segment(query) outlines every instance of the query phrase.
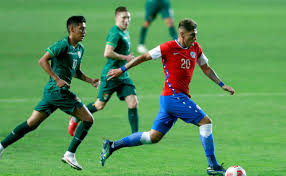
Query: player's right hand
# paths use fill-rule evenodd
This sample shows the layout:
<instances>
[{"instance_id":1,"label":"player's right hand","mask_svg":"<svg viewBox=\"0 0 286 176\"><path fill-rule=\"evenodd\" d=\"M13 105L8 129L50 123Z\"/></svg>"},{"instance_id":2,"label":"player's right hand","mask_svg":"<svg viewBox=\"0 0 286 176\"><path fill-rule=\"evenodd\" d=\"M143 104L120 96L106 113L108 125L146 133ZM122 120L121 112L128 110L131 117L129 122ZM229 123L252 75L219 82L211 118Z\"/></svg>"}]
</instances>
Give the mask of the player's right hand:
<instances>
[{"instance_id":1,"label":"player's right hand","mask_svg":"<svg viewBox=\"0 0 286 176\"><path fill-rule=\"evenodd\" d=\"M70 86L67 82L61 79L56 80L56 83L58 87L63 88L64 87L69 88Z\"/></svg>"},{"instance_id":2,"label":"player's right hand","mask_svg":"<svg viewBox=\"0 0 286 176\"><path fill-rule=\"evenodd\" d=\"M117 68L119 69L110 69L109 72L108 71L106 78L107 76L107 80L110 80L114 78L118 77L123 73L121 69L122 68Z\"/></svg>"},{"instance_id":3,"label":"player's right hand","mask_svg":"<svg viewBox=\"0 0 286 176\"><path fill-rule=\"evenodd\" d=\"M130 54L126 56L126 61L128 62L134 59L135 57L134 58L133 53Z\"/></svg>"}]
</instances>

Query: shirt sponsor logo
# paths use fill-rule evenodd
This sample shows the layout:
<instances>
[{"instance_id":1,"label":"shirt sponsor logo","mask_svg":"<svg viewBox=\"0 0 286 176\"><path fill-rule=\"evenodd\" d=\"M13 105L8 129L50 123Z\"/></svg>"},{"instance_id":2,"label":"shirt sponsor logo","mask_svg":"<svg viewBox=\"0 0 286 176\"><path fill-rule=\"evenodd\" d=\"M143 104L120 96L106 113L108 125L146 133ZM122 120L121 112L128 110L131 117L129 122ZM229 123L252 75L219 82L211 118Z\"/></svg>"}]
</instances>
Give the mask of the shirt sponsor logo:
<instances>
[{"instance_id":1,"label":"shirt sponsor logo","mask_svg":"<svg viewBox=\"0 0 286 176\"><path fill-rule=\"evenodd\" d=\"M78 53L68 52L67 53L67 54L74 55L76 55Z\"/></svg>"},{"instance_id":2,"label":"shirt sponsor logo","mask_svg":"<svg viewBox=\"0 0 286 176\"><path fill-rule=\"evenodd\" d=\"M173 55L176 55L180 53L178 53L173 53Z\"/></svg>"},{"instance_id":3,"label":"shirt sponsor logo","mask_svg":"<svg viewBox=\"0 0 286 176\"><path fill-rule=\"evenodd\" d=\"M190 55L191 57L195 59L196 57L196 53L192 51L191 50Z\"/></svg>"}]
</instances>

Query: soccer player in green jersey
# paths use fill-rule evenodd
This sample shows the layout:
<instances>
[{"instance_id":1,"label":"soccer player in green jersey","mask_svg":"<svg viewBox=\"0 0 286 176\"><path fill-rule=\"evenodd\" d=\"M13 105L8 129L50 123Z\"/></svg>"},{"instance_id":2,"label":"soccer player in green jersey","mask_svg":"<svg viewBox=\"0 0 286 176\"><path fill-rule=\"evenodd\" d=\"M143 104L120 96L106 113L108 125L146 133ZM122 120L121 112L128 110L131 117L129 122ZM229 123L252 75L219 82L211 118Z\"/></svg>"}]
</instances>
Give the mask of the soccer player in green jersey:
<instances>
[{"instance_id":1,"label":"soccer player in green jersey","mask_svg":"<svg viewBox=\"0 0 286 176\"><path fill-rule=\"evenodd\" d=\"M174 26L173 13L172 8L171 10L170 0L146 0L145 9L145 20L142 27L141 27L139 44L137 48L137 51L142 54L147 52L148 51L146 47L145 46L145 40L147 33L148 29L152 22L156 17L159 12L167 25L169 30L169 33L172 39L177 39L177 34L176 30Z\"/></svg>"},{"instance_id":2,"label":"soccer player in green jersey","mask_svg":"<svg viewBox=\"0 0 286 176\"><path fill-rule=\"evenodd\" d=\"M83 73L80 68L82 57L84 52L84 48L80 41L84 40L86 29L86 19L82 16L72 16L67 21L68 36L57 42L46 49L46 53L40 58L39 63L42 68L50 75L50 78L44 89L43 97L42 99L35 108L28 120L19 125L4 139L0 142L0 157L5 148L12 144L21 138L26 134L34 130L58 108L67 113L76 117L82 121L81 125L77 129L75 136L72 140L68 149L62 157L62 162L69 164L73 169L81 170L82 168L76 160L75 153L78 147L87 134L93 123L93 117L77 96L69 90L72 77L75 77L90 84L96 88L99 84L99 79L92 79Z\"/></svg>"},{"instance_id":3,"label":"soccer player in green jersey","mask_svg":"<svg viewBox=\"0 0 286 176\"><path fill-rule=\"evenodd\" d=\"M91 102L91 103L87 105L88 110L92 113L103 109L110 98L115 91L119 99L123 101L124 99L128 106L128 115L129 121L131 128L132 133L137 132L138 130L138 115L137 106L138 102L136 94L136 90L134 85L132 81L129 77L127 71L123 74L117 79L111 81L107 81L106 75L110 69L119 68L125 65L126 63L134 58L130 53L130 39L128 29L129 24L131 19L129 11L126 7L118 7L115 11L115 25L111 29L107 36L104 54L104 57L107 58L107 62L103 69L101 76L101 84L98 96L95 102ZM70 135L73 136L76 128L78 124L79 120L73 117L70 121L68 129Z\"/></svg>"}]
</instances>

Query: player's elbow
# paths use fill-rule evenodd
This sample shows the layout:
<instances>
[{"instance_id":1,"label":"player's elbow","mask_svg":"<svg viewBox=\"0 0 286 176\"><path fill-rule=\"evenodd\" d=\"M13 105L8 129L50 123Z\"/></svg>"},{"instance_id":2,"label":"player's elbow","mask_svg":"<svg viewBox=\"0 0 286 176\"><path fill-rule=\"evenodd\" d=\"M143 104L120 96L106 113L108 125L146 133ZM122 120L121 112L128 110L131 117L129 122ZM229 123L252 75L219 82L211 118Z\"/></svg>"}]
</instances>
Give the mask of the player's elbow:
<instances>
[{"instance_id":1,"label":"player's elbow","mask_svg":"<svg viewBox=\"0 0 286 176\"><path fill-rule=\"evenodd\" d=\"M39 58L38 64L42 66L44 62L44 59L42 57L40 60Z\"/></svg>"},{"instance_id":2,"label":"player's elbow","mask_svg":"<svg viewBox=\"0 0 286 176\"><path fill-rule=\"evenodd\" d=\"M111 54L109 51L105 51L104 53L104 57L107 58L108 58L112 55Z\"/></svg>"}]
</instances>

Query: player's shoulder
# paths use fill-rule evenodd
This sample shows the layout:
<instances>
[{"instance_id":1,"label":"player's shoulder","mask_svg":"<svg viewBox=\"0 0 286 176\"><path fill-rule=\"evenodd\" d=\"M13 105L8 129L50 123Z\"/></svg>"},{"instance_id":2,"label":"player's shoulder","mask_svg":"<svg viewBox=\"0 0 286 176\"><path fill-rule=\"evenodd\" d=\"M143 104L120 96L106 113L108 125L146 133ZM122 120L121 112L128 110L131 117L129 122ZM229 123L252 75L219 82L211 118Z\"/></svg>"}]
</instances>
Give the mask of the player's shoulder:
<instances>
[{"instance_id":1,"label":"player's shoulder","mask_svg":"<svg viewBox=\"0 0 286 176\"><path fill-rule=\"evenodd\" d=\"M55 42L47 48L56 48L60 49L61 48L65 48L69 45L68 38L69 37L64 37L64 38Z\"/></svg>"},{"instance_id":2,"label":"player's shoulder","mask_svg":"<svg viewBox=\"0 0 286 176\"><path fill-rule=\"evenodd\" d=\"M194 42L194 47L197 48L201 48L201 47L198 42Z\"/></svg>"},{"instance_id":3,"label":"player's shoulder","mask_svg":"<svg viewBox=\"0 0 286 176\"><path fill-rule=\"evenodd\" d=\"M116 34L120 32L120 29L115 25L113 26L112 26L109 32L109 34Z\"/></svg>"},{"instance_id":4,"label":"player's shoulder","mask_svg":"<svg viewBox=\"0 0 286 176\"><path fill-rule=\"evenodd\" d=\"M174 40L170 40L172 41L168 41L160 45L163 47L176 47L176 41Z\"/></svg>"},{"instance_id":5,"label":"player's shoulder","mask_svg":"<svg viewBox=\"0 0 286 176\"><path fill-rule=\"evenodd\" d=\"M59 40L53 44L56 45L59 47L65 47L69 45L68 38L69 37L64 37L63 39Z\"/></svg>"}]
</instances>

